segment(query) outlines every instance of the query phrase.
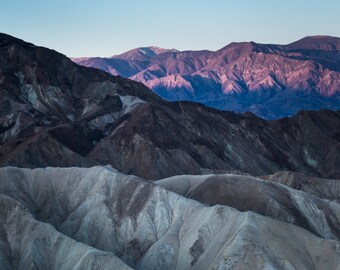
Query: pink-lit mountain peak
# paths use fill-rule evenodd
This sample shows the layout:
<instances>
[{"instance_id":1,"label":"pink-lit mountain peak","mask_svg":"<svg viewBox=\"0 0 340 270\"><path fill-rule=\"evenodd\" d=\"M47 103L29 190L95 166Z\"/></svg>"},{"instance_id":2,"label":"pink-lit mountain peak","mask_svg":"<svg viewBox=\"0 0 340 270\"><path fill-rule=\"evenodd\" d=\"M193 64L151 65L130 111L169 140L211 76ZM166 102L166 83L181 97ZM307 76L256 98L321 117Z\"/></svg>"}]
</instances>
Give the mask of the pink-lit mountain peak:
<instances>
[{"instance_id":1,"label":"pink-lit mountain peak","mask_svg":"<svg viewBox=\"0 0 340 270\"><path fill-rule=\"evenodd\" d=\"M112 56L111 58L121 59L128 60L145 60L166 52L177 52L177 50L175 49L167 49L155 46L150 46L148 47L141 47L130 50L121 54Z\"/></svg>"},{"instance_id":2,"label":"pink-lit mountain peak","mask_svg":"<svg viewBox=\"0 0 340 270\"><path fill-rule=\"evenodd\" d=\"M263 44L252 42L234 42L216 51L183 51L158 49L156 54L154 47L138 48L110 59L102 59L94 58L76 62L85 66L97 67L114 75L118 75L142 82L163 98L174 101L181 100L196 101L215 108L242 112L251 111L264 118L276 118L291 115L302 109L319 109L323 108L340 109L340 38L325 36L314 36L303 38L287 45Z\"/></svg>"}]
</instances>

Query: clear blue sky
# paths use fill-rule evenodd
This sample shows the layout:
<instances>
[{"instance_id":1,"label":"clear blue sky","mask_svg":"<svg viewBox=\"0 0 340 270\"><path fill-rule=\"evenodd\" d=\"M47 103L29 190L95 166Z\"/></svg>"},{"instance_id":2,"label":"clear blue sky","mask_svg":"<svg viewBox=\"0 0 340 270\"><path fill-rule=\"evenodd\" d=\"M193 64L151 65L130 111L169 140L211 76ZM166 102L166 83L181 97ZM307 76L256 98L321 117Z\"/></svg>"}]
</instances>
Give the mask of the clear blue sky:
<instances>
[{"instance_id":1,"label":"clear blue sky","mask_svg":"<svg viewBox=\"0 0 340 270\"><path fill-rule=\"evenodd\" d=\"M216 50L233 41L253 41L263 43L285 44L309 35L330 35L340 37L340 0L179 0L168 1L162 0L0 0L0 32L4 32L31 42L35 44L52 48L69 56L110 56L137 47L154 45L166 48L189 49L197 50L204 49Z\"/></svg>"}]
</instances>

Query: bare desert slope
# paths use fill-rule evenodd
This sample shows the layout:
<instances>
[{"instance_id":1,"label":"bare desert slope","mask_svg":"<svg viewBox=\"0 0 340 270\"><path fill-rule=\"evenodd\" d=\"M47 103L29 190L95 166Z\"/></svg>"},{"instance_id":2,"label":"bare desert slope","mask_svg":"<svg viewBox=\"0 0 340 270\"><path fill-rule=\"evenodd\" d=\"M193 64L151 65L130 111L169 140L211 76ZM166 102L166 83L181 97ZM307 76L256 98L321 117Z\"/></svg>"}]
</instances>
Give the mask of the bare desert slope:
<instances>
[{"instance_id":1,"label":"bare desert slope","mask_svg":"<svg viewBox=\"0 0 340 270\"><path fill-rule=\"evenodd\" d=\"M229 206L220 205L206 206L196 201L185 198L154 184L146 182L136 177L122 174L109 167L73 168L19 169L14 167L0 168L1 234L1 264L8 269L66 269L73 268L77 269L110 268L121 269L128 266L138 269L322 269L339 269L340 261L340 242L319 237L303 228L249 211L241 212ZM315 217L315 222L322 222L319 217ZM312 206L306 201L306 209ZM327 227L326 221L323 225Z\"/></svg>"}]
</instances>

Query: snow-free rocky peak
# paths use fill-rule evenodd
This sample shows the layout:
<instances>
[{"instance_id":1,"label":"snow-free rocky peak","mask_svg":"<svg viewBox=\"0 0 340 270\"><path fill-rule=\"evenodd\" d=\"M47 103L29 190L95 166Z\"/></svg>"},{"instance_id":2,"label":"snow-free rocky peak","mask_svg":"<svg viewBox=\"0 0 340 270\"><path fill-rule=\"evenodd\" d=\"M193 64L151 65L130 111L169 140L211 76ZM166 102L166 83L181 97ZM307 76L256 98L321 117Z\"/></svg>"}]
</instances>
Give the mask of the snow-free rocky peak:
<instances>
[{"instance_id":1,"label":"snow-free rocky peak","mask_svg":"<svg viewBox=\"0 0 340 270\"><path fill-rule=\"evenodd\" d=\"M310 36L287 45L260 44L253 42L234 42L217 51L160 51L149 57L133 57L141 48L122 54L129 57L116 56L117 59L98 59L74 60L81 65L98 68L115 75L120 75L142 82L163 98L173 101L185 100L198 102L214 108L239 112L245 112L250 111L261 117L269 119L291 116L300 110L305 109L317 110L322 109L340 109L340 38L327 36ZM177 85L180 76L183 83Z\"/></svg>"}]
</instances>

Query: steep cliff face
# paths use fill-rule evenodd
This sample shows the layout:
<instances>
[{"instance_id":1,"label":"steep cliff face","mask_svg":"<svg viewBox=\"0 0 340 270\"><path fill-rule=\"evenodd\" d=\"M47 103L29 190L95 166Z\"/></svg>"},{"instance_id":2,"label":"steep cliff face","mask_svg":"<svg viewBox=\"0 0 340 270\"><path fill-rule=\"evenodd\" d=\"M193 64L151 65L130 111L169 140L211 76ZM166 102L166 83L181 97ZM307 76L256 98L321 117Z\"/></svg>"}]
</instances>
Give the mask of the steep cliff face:
<instances>
[{"instance_id":1,"label":"steep cliff face","mask_svg":"<svg viewBox=\"0 0 340 270\"><path fill-rule=\"evenodd\" d=\"M108 74L98 70L79 66L57 52L36 46L6 35L0 35L0 113L0 166L11 165L28 167L65 166L88 166L110 164L122 172L137 175L147 179L157 179L179 174L198 174L211 170L240 170L257 175L270 174L280 170L287 170L303 172L311 175L332 178L340 178L340 112L324 111L314 112L310 111L302 112L291 118L274 121L266 121L249 114L242 115L229 112L222 112L189 102L167 102L163 101L142 84Z\"/></svg>"},{"instance_id":2,"label":"steep cliff face","mask_svg":"<svg viewBox=\"0 0 340 270\"><path fill-rule=\"evenodd\" d=\"M240 112L250 111L261 117L269 119L291 116L300 110L306 109L317 110L322 108L335 109L340 109L340 38L325 36L314 36L304 38L288 45L274 45L258 44L253 42L233 43L215 52L207 51L166 51L156 54L140 57L140 49L132 50L127 53L107 59L103 58L73 59L78 63L85 66L98 68L113 74L131 78L144 83L163 98L174 101L183 100L195 101L215 108Z\"/></svg>"},{"instance_id":3,"label":"steep cliff face","mask_svg":"<svg viewBox=\"0 0 340 270\"><path fill-rule=\"evenodd\" d=\"M267 268L286 269L337 269L340 258L340 242L321 238L297 226L250 212L240 212L228 206L219 205L208 207L196 201L185 198L136 177L121 174L109 167L75 168L20 169L12 167L0 168L0 222L2 246L1 257L6 259L0 261L9 269L14 268L25 269L32 267L93 269L94 266L103 269L124 269L128 266L138 269L227 269L231 267L245 269L263 269ZM311 201L307 200L305 206L307 211ZM318 216L310 216L317 222ZM239 193L245 186L236 189ZM327 222L320 220L324 224L327 229Z\"/></svg>"}]
</instances>

